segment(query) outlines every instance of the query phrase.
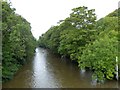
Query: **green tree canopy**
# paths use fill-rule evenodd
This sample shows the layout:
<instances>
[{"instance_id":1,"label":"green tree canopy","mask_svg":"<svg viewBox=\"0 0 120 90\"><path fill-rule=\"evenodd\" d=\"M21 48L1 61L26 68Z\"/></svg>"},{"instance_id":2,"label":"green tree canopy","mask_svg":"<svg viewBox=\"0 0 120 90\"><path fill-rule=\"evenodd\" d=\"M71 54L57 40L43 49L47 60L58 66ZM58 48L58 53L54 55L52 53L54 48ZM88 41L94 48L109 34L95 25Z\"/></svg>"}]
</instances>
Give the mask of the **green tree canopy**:
<instances>
[{"instance_id":1,"label":"green tree canopy","mask_svg":"<svg viewBox=\"0 0 120 90\"><path fill-rule=\"evenodd\" d=\"M30 30L31 30L31 27L29 22L21 16L15 13L15 9L13 8L11 8L10 4L6 3L8 2L2 1L2 78L3 82L8 81L6 80L12 79L15 73L20 67L21 66L26 63L27 60L31 60L30 59L34 54L34 50L36 45L36 41L32 34Z\"/></svg>"}]
</instances>

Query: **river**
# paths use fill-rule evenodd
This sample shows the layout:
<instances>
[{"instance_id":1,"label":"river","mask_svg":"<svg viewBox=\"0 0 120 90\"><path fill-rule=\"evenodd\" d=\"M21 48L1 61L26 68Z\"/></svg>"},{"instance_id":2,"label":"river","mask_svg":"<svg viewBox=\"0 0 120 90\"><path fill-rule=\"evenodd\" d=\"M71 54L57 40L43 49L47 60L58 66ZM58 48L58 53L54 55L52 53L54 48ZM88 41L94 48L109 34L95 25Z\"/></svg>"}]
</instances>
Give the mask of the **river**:
<instances>
[{"instance_id":1,"label":"river","mask_svg":"<svg viewBox=\"0 0 120 90\"><path fill-rule=\"evenodd\" d=\"M91 77L92 73L89 71L84 72L79 70L79 69L76 64L71 63L71 61L63 59L53 54L49 51L45 49L41 48L36 48L36 52L33 60L22 67L16 74L14 78L6 83L3 84L3 88L116 88L120 87L120 83L119 82L115 80L109 81L107 81L103 84L97 84L94 82L92 82Z\"/></svg>"}]
</instances>

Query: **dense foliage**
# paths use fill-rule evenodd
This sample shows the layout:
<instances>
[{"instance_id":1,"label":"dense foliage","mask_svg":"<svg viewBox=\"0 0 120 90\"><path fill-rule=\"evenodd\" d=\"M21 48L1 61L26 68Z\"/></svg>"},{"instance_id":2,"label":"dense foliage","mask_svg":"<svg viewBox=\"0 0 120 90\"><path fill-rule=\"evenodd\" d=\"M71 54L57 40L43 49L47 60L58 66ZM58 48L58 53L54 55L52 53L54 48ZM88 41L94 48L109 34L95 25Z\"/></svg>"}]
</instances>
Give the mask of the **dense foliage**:
<instances>
[{"instance_id":1,"label":"dense foliage","mask_svg":"<svg viewBox=\"0 0 120 90\"><path fill-rule=\"evenodd\" d=\"M6 2L2 1L2 78L3 82L8 81L6 80L12 79L15 73L20 67L21 66L26 63L27 60L31 60L29 59L33 56L36 43L36 41L32 34L30 30L31 30L30 23L25 19L21 16L15 13L15 9L13 8L11 8L10 4L9 4Z\"/></svg>"},{"instance_id":2,"label":"dense foliage","mask_svg":"<svg viewBox=\"0 0 120 90\"><path fill-rule=\"evenodd\" d=\"M94 12L95 11L94 9L88 10L88 8L83 6L84 7L80 7L72 9L73 12L71 13L69 17L64 20L61 21L59 25L51 27L48 31L39 38L39 46L51 49L52 51L57 53L61 55L62 56L70 58L70 59L75 61L78 62L80 69L84 69L88 68L93 71L93 79L97 79L99 81L106 79L113 79L115 76L115 72L116 72L115 68L116 62L116 57L118 57L118 42L119 44L118 37L119 37L118 30L118 24L119 18L118 20L119 12L118 14L119 9L117 10L116 10L105 17L100 19L101 20L96 21L96 16Z\"/></svg>"},{"instance_id":3,"label":"dense foliage","mask_svg":"<svg viewBox=\"0 0 120 90\"><path fill-rule=\"evenodd\" d=\"M79 62L78 62L80 67L83 69L86 67L90 68L90 69L94 70L94 74L96 78L97 77L100 80L104 79L102 78L104 77L108 79L112 79L114 77L115 73L116 58L118 51L117 46L118 44L116 35L119 34L113 30L110 31L108 31L107 34L103 35L102 34L102 39L101 37L92 43L88 44L83 52L83 53L79 58Z\"/></svg>"}]
</instances>

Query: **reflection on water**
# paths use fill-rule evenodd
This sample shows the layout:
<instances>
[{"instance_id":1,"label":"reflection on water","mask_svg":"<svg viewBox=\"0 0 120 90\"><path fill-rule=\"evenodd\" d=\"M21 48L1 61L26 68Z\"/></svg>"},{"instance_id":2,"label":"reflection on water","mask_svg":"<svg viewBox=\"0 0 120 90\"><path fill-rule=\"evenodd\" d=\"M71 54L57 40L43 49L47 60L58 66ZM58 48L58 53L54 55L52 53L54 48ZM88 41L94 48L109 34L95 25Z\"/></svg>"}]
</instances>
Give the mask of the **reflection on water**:
<instances>
[{"instance_id":1,"label":"reflection on water","mask_svg":"<svg viewBox=\"0 0 120 90\"><path fill-rule=\"evenodd\" d=\"M71 63L69 60L61 59L53 54L46 50L41 48L37 48L36 51L34 59L30 62L22 67L18 72L14 78L14 79L4 84L3 83L3 87L10 88L45 88L118 88L119 85L120 87L120 83L119 83L116 81L108 81L103 84L95 84L91 83L91 77L92 73L84 70L80 71L77 65Z\"/></svg>"},{"instance_id":2,"label":"reflection on water","mask_svg":"<svg viewBox=\"0 0 120 90\"><path fill-rule=\"evenodd\" d=\"M56 87L57 88L59 84L58 83L58 82L55 77L56 76L52 73L52 69L50 68L50 64L51 63L47 62L46 56L47 58L47 51L40 49L36 49L36 53L33 64L33 70L34 76L32 78L33 83L32 81L32 87L38 87L42 88L49 87L53 88Z\"/></svg>"}]
</instances>

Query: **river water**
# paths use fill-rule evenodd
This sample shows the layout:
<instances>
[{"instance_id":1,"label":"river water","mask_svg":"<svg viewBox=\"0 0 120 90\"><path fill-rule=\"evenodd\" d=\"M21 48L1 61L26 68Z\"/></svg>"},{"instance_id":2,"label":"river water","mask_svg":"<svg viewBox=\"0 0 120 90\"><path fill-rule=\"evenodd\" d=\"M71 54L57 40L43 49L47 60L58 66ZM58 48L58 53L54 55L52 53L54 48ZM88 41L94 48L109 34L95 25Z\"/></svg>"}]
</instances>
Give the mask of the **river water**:
<instances>
[{"instance_id":1,"label":"river water","mask_svg":"<svg viewBox=\"0 0 120 90\"><path fill-rule=\"evenodd\" d=\"M94 82L92 82L91 77L92 73L89 71L84 72L79 70L79 69L76 64L71 63L69 60L62 59L59 57L53 54L49 51L45 49L41 48L37 48L36 51L35 55L33 60L22 67L17 73L13 79L14 80L8 81L9 82L3 84L3 88L116 88L120 87L120 82L116 81L117 80L107 81L103 84L97 84Z\"/></svg>"}]
</instances>

